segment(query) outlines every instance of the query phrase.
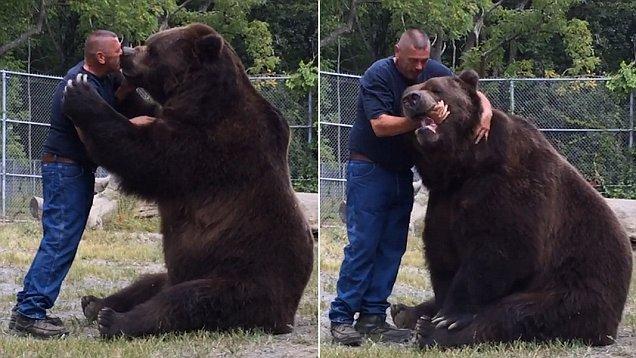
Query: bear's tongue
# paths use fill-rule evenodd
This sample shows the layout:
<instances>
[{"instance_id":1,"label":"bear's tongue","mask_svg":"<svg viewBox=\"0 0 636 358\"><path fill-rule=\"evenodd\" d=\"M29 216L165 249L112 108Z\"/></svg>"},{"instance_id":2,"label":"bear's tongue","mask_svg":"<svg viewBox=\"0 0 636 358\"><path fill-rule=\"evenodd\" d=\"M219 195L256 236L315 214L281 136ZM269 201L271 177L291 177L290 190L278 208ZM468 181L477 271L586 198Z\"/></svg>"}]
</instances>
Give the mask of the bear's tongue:
<instances>
[{"instance_id":1,"label":"bear's tongue","mask_svg":"<svg viewBox=\"0 0 636 358\"><path fill-rule=\"evenodd\" d=\"M434 133L436 133L437 124L430 118L430 117L426 116L421 120L421 126L430 130Z\"/></svg>"}]
</instances>

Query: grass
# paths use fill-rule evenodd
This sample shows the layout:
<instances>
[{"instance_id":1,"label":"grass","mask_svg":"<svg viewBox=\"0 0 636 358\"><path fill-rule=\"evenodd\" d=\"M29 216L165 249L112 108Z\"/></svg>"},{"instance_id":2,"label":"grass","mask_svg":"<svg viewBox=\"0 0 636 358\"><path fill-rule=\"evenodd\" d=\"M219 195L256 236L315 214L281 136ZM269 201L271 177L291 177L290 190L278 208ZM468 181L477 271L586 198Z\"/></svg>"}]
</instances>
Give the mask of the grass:
<instances>
[{"instance_id":1,"label":"grass","mask_svg":"<svg viewBox=\"0 0 636 358\"><path fill-rule=\"evenodd\" d=\"M158 235L158 219L132 219L130 199L121 199L122 207L111 223L107 224L103 230L92 230L86 231L74 262L64 283L59 297L51 313L61 317L71 332L68 338L45 341L16 335L6 330L11 308L15 302L15 295L21 288L23 278L39 245L41 234L41 225L36 222L25 222L0 225L0 357L89 357L210 356L260 355L275 354L279 356L317 356L317 302L317 249L313 274L299 305L294 333L286 335L274 336L260 332L233 331L224 333L200 331L186 334L174 334L130 340L124 339L105 341L99 338L96 324L87 322L81 313L80 298L85 295L103 296L112 293L128 284L141 273L164 271L160 234Z\"/></svg>"},{"instance_id":2,"label":"grass","mask_svg":"<svg viewBox=\"0 0 636 358\"><path fill-rule=\"evenodd\" d=\"M636 272L633 273L629 296L625 308L617 342L612 346L591 348L575 342L555 342L540 344L517 342L510 344L488 344L467 348L441 351L436 348L422 351L411 346L379 344L368 341L360 347L344 347L332 344L328 328L329 324L327 314L330 301L335 296L335 285L343 253L343 247L347 244L346 231L341 227L321 228L320 240L321 260L321 277L322 295L320 304L321 310L321 357L445 357L570 357L574 356L597 357L618 356L631 357L636 356ZM392 303L403 303L411 305L421 303L424 298L433 296L430 280L426 270L422 252L421 237L410 236L408 240L407 251L403 257L393 294L388 301Z\"/></svg>"},{"instance_id":3,"label":"grass","mask_svg":"<svg viewBox=\"0 0 636 358\"><path fill-rule=\"evenodd\" d=\"M7 357L29 356L48 357L99 357L112 356L116 357L181 356L190 356L235 355L245 351L257 351L269 347L274 349L277 343L277 339L270 335L237 331L223 334L219 333L199 331L188 334L179 335L169 334L156 337L131 340L123 339L104 341L92 338L88 339L72 335L65 339L58 339L46 341L23 337L0 341L0 356ZM82 328L81 323L68 325L75 331Z\"/></svg>"}]
</instances>

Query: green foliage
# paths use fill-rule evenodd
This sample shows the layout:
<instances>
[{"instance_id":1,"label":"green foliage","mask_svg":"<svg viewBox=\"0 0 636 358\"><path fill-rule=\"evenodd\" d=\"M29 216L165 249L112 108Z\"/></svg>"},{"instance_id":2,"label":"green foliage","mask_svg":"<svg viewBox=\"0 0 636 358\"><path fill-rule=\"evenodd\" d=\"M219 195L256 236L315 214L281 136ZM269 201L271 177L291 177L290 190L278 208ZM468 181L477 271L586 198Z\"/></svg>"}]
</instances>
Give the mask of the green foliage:
<instances>
[{"instance_id":1,"label":"green foliage","mask_svg":"<svg viewBox=\"0 0 636 358\"><path fill-rule=\"evenodd\" d=\"M11 125L7 125L7 141L6 145L7 151L7 157L13 160L22 165L28 164L28 158L24 146L21 141L21 138Z\"/></svg>"},{"instance_id":2,"label":"green foliage","mask_svg":"<svg viewBox=\"0 0 636 358\"><path fill-rule=\"evenodd\" d=\"M565 48L566 54L573 60L573 66L564 71L571 75L588 74L592 72L600 62L599 58L595 56L592 47L592 35L588 27L588 22L577 19L571 19L563 29Z\"/></svg>"},{"instance_id":3,"label":"green foliage","mask_svg":"<svg viewBox=\"0 0 636 358\"><path fill-rule=\"evenodd\" d=\"M624 62L621 62L619 71L615 74L607 84L607 88L611 91L615 93L624 95L628 95L636 90L636 63L632 61L629 65Z\"/></svg>"},{"instance_id":4,"label":"green foliage","mask_svg":"<svg viewBox=\"0 0 636 358\"><path fill-rule=\"evenodd\" d=\"M280 58L273 54L272 41L272 36L269 31L267 23L260 21L253 21L248 24L247 30L245 32L245 40L247 52L253 60L253 65L248 68L248 72L256 74L267 73L273 72L276 67L280 62Z\"/></svg>"},{"instance_id":5,"label":"green foliage","mask_svg":"<svg viewBox=\"0 0 636 358\"><path fill-rule=\"evenodd\" d=\"M126 39L134 43L142 43L147 37L158 29L158 17L166 11L174 11L176 4L174 0L111 0L107 1L99 0L68 0L68 6L71 11L79 16L79 22L77 30L82 34L86 35L96 29L107 29L121 35Z\"/></svg>"},{"instance_id":6,"label":"green foliage","mask_svg":"<svg viewBox=\"0 0 636 358\"><path fill-rule=\"evenodd\" d=\"M504 77L525 78L534 77L533 70L534 66L534 62L531 60L522 60L518 61L514 61L509 64L506 68L504 72Z\"/></svg>"},{"instance_id":7,"label":"green foliage","mask_svg":"<svg viewBox=\"0 0 636 358\"><path fill-rule=\"evenodd\" d=\"M317 88L318 82L318 68L314 64L314 60L309 61L311 62L306 63L303 61L300 62L297 71L291 75L289 79L286 82L286 87L291 90L295 92L305 94L309 92L315 92Z\"/></svg>"},{"instance_id":8,"label":"green foliage","mask_svg":"<svg viewBox=\"0 0 636 358\"><path fill-rule=\"evenodd\" d=\"M291 174L294 190L298 192L318 192L318 180L317 145L315 140L307 144L307 137L302 135L294 135L290 141L289 158L289 162L295 164Z\"/></svg>"},{"instance_id":9,"label":"green foliage","mask_svg":"<svg viewBox=\"0 0 636 358\"><path fill-rule=\"evenodd\" d=\"M448 40L455 40L465 35L473 26L473 18L480 8L486 5L488 1L463 0L446 2L439 1L419 0L408 1L398 0L382 0L382 6L392 14L392 22L393 28L398 31L394 34L398 36L400 32L412 27L417 27L425 29L429 33L441 36Z\"/></svg>"},{"instance_id":10,"label":"green foliage","mask_svg":"<svg viewBox=\"0 0 636 358\"><path fill-rule=\"evenodd\" d=\"M594 37L595 52L601 60L596 69L596 73L608 73L617 71L621 62L634 60L633 48L636 25L636 1L630 0L587 0L579 3L568 12L569 16L586 21L589 25L590 30Z\"/></svg>"},{"instance_id":11,"label":"green foliage","mask_svg":"<svg viewBox=\"0 0 636 358\"><path fill-rule=\"evenodd\" d=\"M432 54L441 53L442 62L457 69L474 68L484 77L515 76L540 77L547 73L566 75L600 74L603 69L619 67L615 58L619 53L624 60L634 55L630 52L636 19L633 15L636 8L634 1L566 0L505 1L477 0L443 1L416 0L411 1L384 0L377 2L357 2L355 21L350 30L322 49L321 68L360 75L375 60L393 54L392 47L401 32L410 27L419 27L429 34L433 42ZM326 39L337 29L346 25L351 12L349 0L323 0L321 4L321 37ZM599 46L601 41L614 46L609 50ZM618 23L613 19L621 19L623 23Z\"/></svg>"},{"instance_id":12,"label":"green foliage","mask_svg":"<svg viewBox=\"0 0 636 358\"><path fill-rule=\"evenodd\" d=\"M14 71L24 71L24 63L22 60L15 58L13 55L10 54L0 57L0 69L4 69Z\"/></svg>"},{"instance_id":13,"label":"green foliage","mask_svg":"<svg viewBox=\"0 0 636 358\"><path fill-rule=\"evenodd\" d=\"M305 108L309 100L308 96L311 94L311 105L314 109L311 120L312 124L312 128L295 128L294 130L301 134L292 136L289 153L289 160L293 165L292 178L296 178L293 182L295 190L307 192L318 192L318 164L317 160L318 156L317 135L317 96L316 96L318 85L318 70L313 61L306 63L301 60L297 71L290 76L285 82L285 87L291 95L301 106L301 108ZM308 144L308 135L305 134L309 129L312 133L313 140Z\"/></svg>"},{"instance_id":14,"label":"green foliage","mask_svg":"<svg viewBox=\"0 0 636 358\"><path fill-rule=\"evenodd\" d=\"M204 1L164 0L70 0L66 1L47 1L45 22L41 32L31 36L31 58L25 42L0 58L0 68L25 69L27 62L31 61L31 71L49 74L62 74L82 58L83 43L86 35L96 29L105 29L115 32L132 45L142 44L149 35L161 29L197 22L201 22L212 26L231 43L243 61L250 74L273 73L282 71L292 71L300 60L307 61L317 56L316 40L317 36L317 1L247 0L243 1L229 0ZM0 46L14 40L27 30L35 25L41 0L7 0L0 3L0 23L12 25L0 28Z\"/></svg>"},{"instance_id":15,"label":"green foliage","mask_svg":"<svg viewBox=\"0 0 636 358\"><path fill-rule=\"evenodd\" d=\"M268 0L251 8L250 19L266 22L273 37L273 44L274 52L281 60L278 70L287 73L294 71L298 63L302 61L306 62L313 58L317 58L318 52L317 46L318 34L318 4L317 0L310 1Z\"/></svg>"}]
</instances>

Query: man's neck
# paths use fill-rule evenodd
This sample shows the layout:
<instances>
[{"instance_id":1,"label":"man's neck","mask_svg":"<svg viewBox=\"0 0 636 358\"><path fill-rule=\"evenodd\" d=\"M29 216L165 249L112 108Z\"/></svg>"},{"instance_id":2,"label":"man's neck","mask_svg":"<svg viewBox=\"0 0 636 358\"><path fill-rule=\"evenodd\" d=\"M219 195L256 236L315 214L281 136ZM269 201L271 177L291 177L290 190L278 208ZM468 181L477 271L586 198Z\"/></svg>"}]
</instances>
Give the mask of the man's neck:
<instances>
[{"instance_id":1,"label":"man's neck","mask_svg":"<svg viewBox=\"0 0 636 358\"><path fill-rule=\"evenodd\" d=\"M101 71L93 66L90 66L85 60L83 67L83 69L92 74L100 78L107 74L102 70L103 71Z\"/></svg>"}]
</instances>

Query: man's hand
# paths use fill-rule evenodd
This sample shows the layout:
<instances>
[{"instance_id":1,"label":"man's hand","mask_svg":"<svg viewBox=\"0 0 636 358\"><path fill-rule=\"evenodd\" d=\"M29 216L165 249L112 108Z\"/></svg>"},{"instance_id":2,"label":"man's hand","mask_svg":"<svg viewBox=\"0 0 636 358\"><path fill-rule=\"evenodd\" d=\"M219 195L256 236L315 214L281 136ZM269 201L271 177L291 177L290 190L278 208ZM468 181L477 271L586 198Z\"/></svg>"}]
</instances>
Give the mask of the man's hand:
<instances>
[{"instance_id":1,"label":"man's hand","mask_svg":"<svg viewBox=\"0 0 636 358\"><path fill-rule=\"evenodd\" d=\"M492 107L489 100L487 98L482 92L478 91L476 92L479 97L481 102L482 112L480 118L480 125L476 129L474 135L475 140L475 144L479 143L483 137L487 141L488 137L493 113L492 111Z\"/></svg>"},{"instance_id":2,"label":"man's hand","mask_svg":"<svg viewBox=\"0 0 636 358\"><path fill-rule=\"evenodd\" d=\"M438 125L446 119L450 114L448 107L449 106L445 104L443 100L440 100L433 108L432 110L427 113L428 117L429 117L434 121L436 125Z\"/></svg>"},{"instance_id":3,"label":"man's hand","mask_svg":"<svg viewBox=\"0 0 636 358\"><path fill-rule=\"evenodd\" d=\"M131 123L136 126L141 127L149 125L153 123L156 119L155 117L145 116L140 116L129 119Z\"/></svg>"}]
</instances>

